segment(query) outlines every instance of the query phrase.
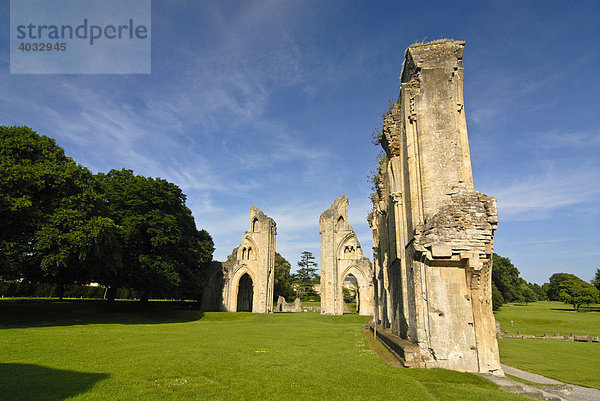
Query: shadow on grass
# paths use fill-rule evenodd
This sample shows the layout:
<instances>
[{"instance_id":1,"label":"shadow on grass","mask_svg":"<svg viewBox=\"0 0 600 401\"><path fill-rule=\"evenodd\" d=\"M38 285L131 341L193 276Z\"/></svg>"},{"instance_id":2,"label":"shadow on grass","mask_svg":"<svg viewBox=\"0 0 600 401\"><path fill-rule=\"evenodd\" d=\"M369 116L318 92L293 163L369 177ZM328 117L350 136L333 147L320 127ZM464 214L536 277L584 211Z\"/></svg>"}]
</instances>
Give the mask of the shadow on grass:
<instances>
[{"instance_id":1,"label":"shadow on grass","mask_svg":"<svg viewBox=\"0 0 600 401\"><path fill-rule=\"evenodd\" d=\"M65 301L28 299L26 300L0 300L0 329L15 328L63 326L94 324L151 324L174 323L195 321L203 318L204 313L190 308L191 304L187 303L162 301L151 301L145 304L129 301L117 301L110 303L100 300L71 300Z\"/></svg>"},{"instance_id":2,"label":"shadow on grass","mask_svg":"<svg viewBox=\"0 0 600 401\"><path fill-rule=\"evenodd\" d=\"M0 399L14 401L60 401L81 394L89 390L98 382L111 376L103 373L89 373L55 369L31 364L0 363L0 386L1 392Z\"/></svg>"}]
</instances>

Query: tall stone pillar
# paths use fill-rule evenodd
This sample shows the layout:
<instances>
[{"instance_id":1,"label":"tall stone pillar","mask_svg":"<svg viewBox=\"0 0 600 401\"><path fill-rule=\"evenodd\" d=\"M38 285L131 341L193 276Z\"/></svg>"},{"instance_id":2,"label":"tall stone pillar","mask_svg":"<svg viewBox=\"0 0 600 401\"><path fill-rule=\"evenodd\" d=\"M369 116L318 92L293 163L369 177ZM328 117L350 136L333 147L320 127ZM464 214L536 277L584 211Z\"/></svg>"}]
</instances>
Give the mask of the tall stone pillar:
<instances>
[{"instance_id":1,"label":"tall stone pillar","mask_svg":"<svg viewBox=\"0 0 600 401\"><path fill-rule=\"evenodd\" d=\"M380 313L389 317L391 328L395 333L419 346L423 366L444 368L463 371L501 373L491 302L491 264L493 248L493 235L498 223L495 199L477 192L473 186L463 95L463 41L446 40L412 46L407 49L401 79L402 84L398 101L385 116L381 142L387 157L378 168L378 188L374 198L374 210L369 220L374 234L374 246L378 249L380 268L387 272L391 285L388 303L377 302L387 310Z\"/></svg>"}]
</instances>

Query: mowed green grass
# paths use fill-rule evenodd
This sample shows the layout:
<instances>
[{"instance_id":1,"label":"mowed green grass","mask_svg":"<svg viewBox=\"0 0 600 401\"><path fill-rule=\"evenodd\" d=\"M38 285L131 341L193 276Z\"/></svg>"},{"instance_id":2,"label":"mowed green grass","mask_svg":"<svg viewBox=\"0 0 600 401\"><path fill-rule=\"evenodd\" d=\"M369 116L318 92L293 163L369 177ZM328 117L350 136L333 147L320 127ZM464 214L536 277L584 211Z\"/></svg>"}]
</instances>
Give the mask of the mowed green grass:
<instances>
[{"instance_id":1,"label":"mowed green grass","mask_svg":"<svg viewBox=\"0 0 600 401\"><path fill-rule=\"evenodd\" d=\"M492 383L478 376L442 370L422 370L397 368L386 364L368 347L361 329L367 318L355 315L325 316L315 313L288 313L264 315L245 313L202 313L157 303L140 310L136 305L123 303L115 310L106 309L104 304L96 302L42 303L12 303L2 301L0 305L0 387L2 400L191 400L345 400L349 399L444 400L526 400L526 398L501 391Z\"/></svg>"},{"instance_id":2,"label":"mowed green grass","mask_svg":"<svg viewBox=\"0 0 600 401\"><path fill-rule=\"evenodd\" d=\"M511 304L503 305L500 311L495 312L496 319L506 333L514 334L518 331L522 334L528 334L540 336L544 334L553 335L557 332L561 335L568 335L572 333L578 335L600 336L600 306L596 305L588 306L582 306L580 312L574 311L570 305L554 301L545 301L527 304Z\"/></svg>"},{"instance_id":3,"label":"mowed green grass","mask_svg":"<svg viewBox=\"0 0 600 401\"><path fill-rule=\"evenodd\" d=\"M592 343L569 342L560 340L523 339L504 338L499 340L500 356L503 363L561 381L600 389L600 343Z\"/></svg>"},{"instance_id":4,"label":"mowed green grass","mask_svg":"<svg viewBox=\"0 0 600 401\"><path fill-rule=\"evenodd\" d=\"M504 338L499 340L500 357L503 363L565 382L589 387L600 388L600 343L582 343L559 340L519 339ZM600 336L600 308L596 305L581 307L587 310L578 312L572 310L569 305L559 302L546 301L532 303L526 306L522 304L510 304L502 306L501 310L494 313L504 332L511 334L520 333L540 336L544 334L553 335L557 333L564 335L574 334L596 336Z\"/></svg>"}]
</instances>

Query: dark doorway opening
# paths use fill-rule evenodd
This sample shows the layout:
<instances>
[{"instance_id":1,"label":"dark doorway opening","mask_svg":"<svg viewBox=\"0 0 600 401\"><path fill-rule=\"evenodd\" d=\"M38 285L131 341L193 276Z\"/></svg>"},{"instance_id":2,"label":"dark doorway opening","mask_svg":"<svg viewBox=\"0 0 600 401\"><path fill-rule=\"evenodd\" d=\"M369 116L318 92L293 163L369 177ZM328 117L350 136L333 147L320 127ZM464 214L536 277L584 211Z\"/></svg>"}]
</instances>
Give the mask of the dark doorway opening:
<instances>
[{"instance_id":1,"label":"dark doorway opening","mask_svg":"<svg viewBox=\"0 0 600 401\"><path fill-rule=\"evenodd\" d=\"M240 278L238 287L237 308L238 313L242 311L252 312L253 294L253 283L251 277L246 273Z\"/></svg>"}]
</instances>

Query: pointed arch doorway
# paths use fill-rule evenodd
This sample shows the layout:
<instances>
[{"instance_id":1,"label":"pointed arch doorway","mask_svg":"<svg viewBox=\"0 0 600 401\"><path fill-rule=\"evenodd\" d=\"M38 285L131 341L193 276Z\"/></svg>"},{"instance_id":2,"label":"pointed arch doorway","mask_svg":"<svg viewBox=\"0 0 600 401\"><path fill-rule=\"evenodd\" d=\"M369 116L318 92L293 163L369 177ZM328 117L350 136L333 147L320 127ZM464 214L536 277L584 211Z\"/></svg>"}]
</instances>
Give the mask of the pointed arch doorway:
<instances>
[{"instance_id":1,"label":"pointed arch doorway","mask_svg":"<svg viewBox=\"0 0 600 401\"><path fill-rule=\"evenodd\" d=\"M239 312L245 311L248 312L252 312L253 300L254 292L253 283L252 279L248 273L244 273L239 281L238 287L237 302L237 306L236 310Z\"/></svg>"}]
</instances>

